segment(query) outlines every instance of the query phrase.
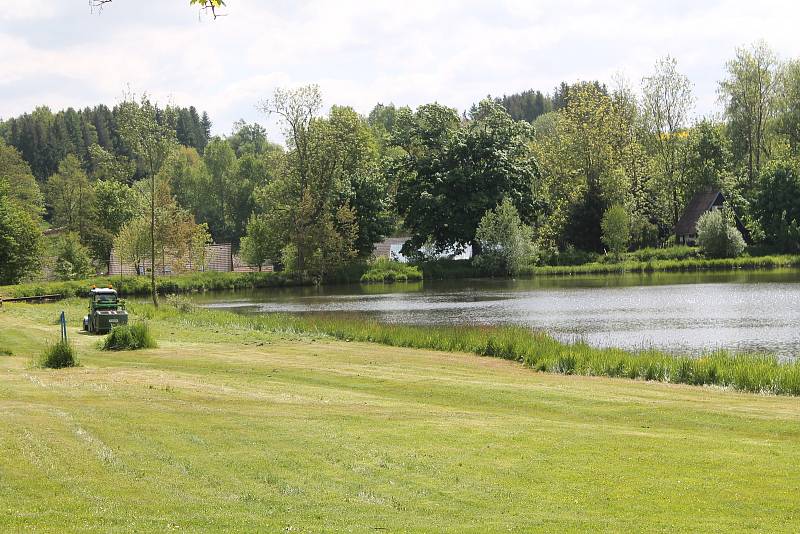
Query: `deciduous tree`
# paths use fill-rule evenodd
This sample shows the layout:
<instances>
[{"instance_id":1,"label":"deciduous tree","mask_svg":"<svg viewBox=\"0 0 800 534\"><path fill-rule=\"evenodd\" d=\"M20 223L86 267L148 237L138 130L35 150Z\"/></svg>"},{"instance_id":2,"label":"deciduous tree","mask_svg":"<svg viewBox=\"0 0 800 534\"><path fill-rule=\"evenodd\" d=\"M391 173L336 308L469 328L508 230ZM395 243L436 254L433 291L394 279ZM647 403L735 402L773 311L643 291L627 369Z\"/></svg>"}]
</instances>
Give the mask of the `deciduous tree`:
<instances>
[{"instance_id":1,"label":"deciduous tree","mask_svg":"<svg viewBox=\"0 0 800 534\"><path fill-rule=\"evenodd\" d=\"M120 131L125 141L139 159L145 170L150 186L150 211L149 215L151 252L150 257L153 261L156 256L156 177L174 149L176 144L175 133L170 127L159 122L157 118L157 107L144 95L140 102L127 101L122 104L120 110ZM156 268L151 268L151 294L154 305L158 306L158 298L156 288Z\"/></svg>"},{"instance_id":2,"label":"deciduous tree","mask_svg":"<svg viewBox=\"0 0 800 534\"><path fill-rule=\"evenodd\" d=\"M764 41L760 41L747 48L738 48L734 58L726 64L727 76L719 85L719 95L725 106L729 132L733 141L735 158L744 166L747 179L747 185L752 188L755 184L763 164L770 152L770 144L768 124L774 115L776 107L776 92L779 85L777 57Z\"/></svg>"}]
</instances>

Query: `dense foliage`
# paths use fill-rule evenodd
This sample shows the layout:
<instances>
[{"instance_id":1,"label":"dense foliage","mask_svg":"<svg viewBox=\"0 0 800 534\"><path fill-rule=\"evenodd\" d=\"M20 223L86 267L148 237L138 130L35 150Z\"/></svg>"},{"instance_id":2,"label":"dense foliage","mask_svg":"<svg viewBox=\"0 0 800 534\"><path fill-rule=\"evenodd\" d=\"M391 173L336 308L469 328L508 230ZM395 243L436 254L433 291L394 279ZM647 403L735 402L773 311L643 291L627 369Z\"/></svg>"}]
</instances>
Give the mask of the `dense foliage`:
<instances>
[{"instance_id":1,"label":"dense foliage","mask_svg":"<svg viewBox=\"0 0 800 534\"><path fill-rule=\"evenodd\" d=\"M723 191L730 214L756 251L800 252L799 171L800 133L800 61L780 61L764 42L737 50L718 86L724 117L693 120L693 85L673 57L660 58L637 90L624 79L610 87L599 81L562 83L549 94L535 89L478 102L464 113L437 103L410 108L380 103L365 117L348 107L333 106L326 112L317 86L278 90L259 107L283 127L285 147L268 141L266 128L238 120L229 136L211 137L209 117L192 107L159 107L146 98L124 101L112 109L102 106L54 113L45 107L0 123L0 222L3 227L2 280L11 283L35 274L42 262L36 228L56 227L72 233L91 251L95 270L105 270L113 246L122 260L149 273L203 269L205 242L229 243L256 270L270 264L318 281L353 265L364 265L377 243L387 236L410 236L403 254L422 260L442 259L471 248L478 267L490 264L502 247L478 235L480 220L499 205L513 206L537 253L525 255L524 266L497 265L485 271L531 271L533 262L562 266L590 262L608 250L614 259L637 249L655 250L672 244L675 225L695 196L710 189Z\"/></svg>"}]
</instances>

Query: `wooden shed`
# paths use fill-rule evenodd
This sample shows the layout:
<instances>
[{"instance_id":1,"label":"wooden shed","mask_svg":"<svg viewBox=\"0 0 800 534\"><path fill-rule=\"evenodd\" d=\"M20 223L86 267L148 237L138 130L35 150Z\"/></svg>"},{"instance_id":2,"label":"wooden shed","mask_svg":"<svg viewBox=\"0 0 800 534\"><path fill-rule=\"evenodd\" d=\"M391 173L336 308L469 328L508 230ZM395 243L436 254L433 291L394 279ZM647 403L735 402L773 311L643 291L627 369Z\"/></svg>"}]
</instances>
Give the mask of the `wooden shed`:
<instances>
[{"instance_id":1,"label":"wooden shed","mask_svg":"<svg viewBox=\"0 0 800 534\"><path fill-rule=\"evenodd\" d=\"M675 234L677 239L677 243L681 245L697 246L697 224L700 218L704 213L718 209L722 209L725 205L726 200L722 192L717 189L708 189L695 195L689 203L684 213L678 222L675 228ZM749 233L738 218L734 215L736 227L744 235L745 240L749 242Z\"/></svg>"}]
</instances>

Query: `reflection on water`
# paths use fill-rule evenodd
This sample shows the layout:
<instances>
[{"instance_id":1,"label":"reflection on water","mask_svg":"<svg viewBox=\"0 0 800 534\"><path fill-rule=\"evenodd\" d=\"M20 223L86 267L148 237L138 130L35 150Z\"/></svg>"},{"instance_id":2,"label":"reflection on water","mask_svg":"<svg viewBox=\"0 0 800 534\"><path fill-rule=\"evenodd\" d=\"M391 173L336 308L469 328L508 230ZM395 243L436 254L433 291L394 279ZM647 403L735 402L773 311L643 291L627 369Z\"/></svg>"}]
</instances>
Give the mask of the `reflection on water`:
<instances>
[{"instance_id":1,"label":"reflection on water","mask_svg":"<svg viewBox=\"0 0 800 534\"><path fill-rule=\"evenodd\" d=\"M784 357L800 357L800 271L681 274L662 273L646 275L590 276L509 281L477 280L369 286L342 286L322 288L297 288L249 292L209 294L197 297L200 304L249 313L287 312L292 313L346 313L367 316L390 323L435 324L518 324L544 330L563 340L583 340L593 345L631 348L656 347L671 351L697 354L715 348L776 353Z\"/></svg>"}]
</instances>

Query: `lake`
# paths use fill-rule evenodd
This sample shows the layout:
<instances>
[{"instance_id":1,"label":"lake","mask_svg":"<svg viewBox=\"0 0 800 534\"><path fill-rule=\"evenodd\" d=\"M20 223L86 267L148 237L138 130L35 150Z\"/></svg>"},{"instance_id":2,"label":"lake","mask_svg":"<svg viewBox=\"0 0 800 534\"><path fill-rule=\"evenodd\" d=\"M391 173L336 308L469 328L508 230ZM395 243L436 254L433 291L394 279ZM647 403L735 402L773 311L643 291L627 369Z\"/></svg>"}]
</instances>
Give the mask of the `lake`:
<instances>
[{"instance_id":1,"label":"lake","mask_svg":"<svg viewBox=\"0 0 800 534\"><path fill-rule=\"evenodd\" d=\"M337 286L214 293L196 296L198 303L207 307L224 308L243 313L343 313L373 318L386 323L433 324L515 324L543 330L565 341L581 340L596 346L612 346L633 349L654 347L677 353L696 355L718 348L740 351L768 352L791 359L800 357L800 270L721 273L662 273L607 276L541 277L529 280L464 280L410 284Z\"/></svg>"}]
</instances>

